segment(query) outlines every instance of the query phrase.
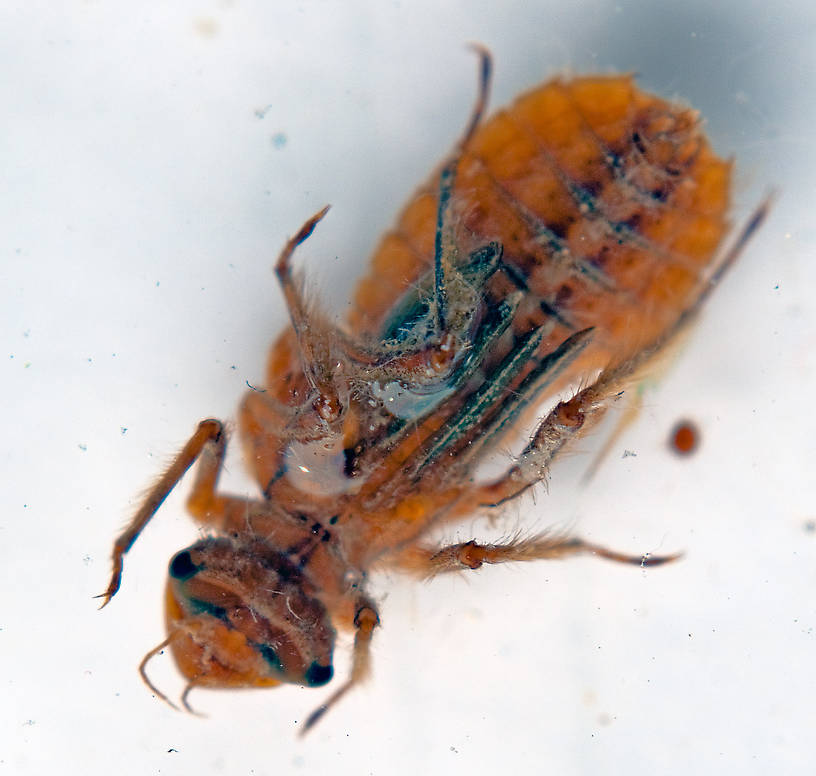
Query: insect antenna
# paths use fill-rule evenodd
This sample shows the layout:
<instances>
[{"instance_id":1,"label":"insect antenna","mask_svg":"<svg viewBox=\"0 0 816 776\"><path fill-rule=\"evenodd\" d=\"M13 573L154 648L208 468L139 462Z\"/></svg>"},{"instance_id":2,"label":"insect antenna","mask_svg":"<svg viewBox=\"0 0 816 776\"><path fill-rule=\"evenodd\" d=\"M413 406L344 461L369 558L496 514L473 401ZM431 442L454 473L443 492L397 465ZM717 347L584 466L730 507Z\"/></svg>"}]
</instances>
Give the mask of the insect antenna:
<instances>
[{"instance_id":1,"label":"insect antenna","mask_svg":"<svg viewBox=\"0 0 816 776\"><path fill-rule=\"evenodd\" d=\"M166 703L175 710L179 711L178 706L174 703L162 692L154 685L147 675L146 670L146 665L150 660L169 646L175 635L175 630L170 636L147 653L140 662L138 670L144 683L155 696Z\"/></svg>"},{"instance_id":2,"label":"insect antenna","mask_svg":"<svg viewBox=\"0 0 816 776\"><path fill-rule=\"evenodd\" d=\"M180 699L183 706L186 711L195 716L202 717L207 716L195 710L190 704L188 698L190 691L201 684L195 680L191 680L186 686L182 694Z\"/></svg>"}]
</instances>

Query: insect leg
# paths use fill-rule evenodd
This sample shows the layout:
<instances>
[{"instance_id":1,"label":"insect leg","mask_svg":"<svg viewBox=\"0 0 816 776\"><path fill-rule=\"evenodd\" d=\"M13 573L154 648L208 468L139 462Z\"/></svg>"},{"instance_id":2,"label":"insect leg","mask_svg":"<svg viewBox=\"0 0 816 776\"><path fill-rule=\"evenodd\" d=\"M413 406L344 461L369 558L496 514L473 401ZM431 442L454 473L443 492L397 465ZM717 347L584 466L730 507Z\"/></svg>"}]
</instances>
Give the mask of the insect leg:
<instances>
[{"instance_id":1,"label":"insect leg","mask_svg":"<svg viewBox=\"0 0 816 776\"><path fill-rule=\"evenodd\" d=\"M181 478L194 462L210 444L214 445L217 464L206 477L214 489L225 446L225 438L221 421L209 419L200 422L196 431L166 471L150 491L125 531L115 541L112 554L113 568L111 579L105 592L97 597L104 599L100 607L104 607L119 589L123 570L123 559L142 531Z\"/></svg>"},{"instance_id":2,"label":"insect leg","mask_svg":"<svg viewBox=\"0 0 816 776\"><path fill-rule=\"evenodd\" d=\"M291 259L295 249L309 237L316 226L328 212L328 206L317 213L303 225L296 235L288 241L279 255L275 268L276 275L283 291L292 324L299 346L303 371L312 388L318 395L316 408L323 419L328 422L335 420L339 416L341 409L340 399L332 378L331 361L329 352L330 336L325 326L318 325L308 311L300 286L292 272Z\"/></svg>"},{"instance_id":3,"label":"insect leg","mask_svg":"<svg viewBox=\"0 0 816 776\"><path fill-rule=\"evenodd\" d=\"M457 144L454 154L444 166L440 175L434 254L434 288L436 331L441 336L447 329L447 289L451 266L456 256L456 249L451 210L451 197L455 183L457 167L462 154L480 122L488 101L492 67L492 60L486 48L478 45L472 45L479 59L479 81L477 99L464 134Z\"/></svg>"},{"instance_id":4,"label":"insect leg","mask_svg":"<svg viewBox=\"0 0 816 776\"><path fill-rule=\"evenodd\" d=\"M611 401L618 395L617 390L621 384L618 370L612 369L601 373L595 382L580 391L571 399L559 402L543 420L515 463L500 477L475 489L472 495L471 505L482 507L496 507L516 497L546 477L550 463L567 444L585 432L590 425L600 419Z\"/></svg>"},{"instance_id":5,"label":"insect leg","mask_svg":"<svg viewBox=\"0 0 816 776\"><path fill-rule=\"evenodd\" d=\"M538 348L547 331L542 327L532 331L520 340L520 344L504 361L474 395L431 441L429 447L417 467L418 473L438 459L469 432L481 426L483 420L501 398L507 387L529 361ZM592 329L585 329L570 336L556 349L545 358L530 377L531 381L539 384L528 391L526 385L517 391L514 396L505 399L505 405L498 417L503 418L505 413L517 411L523 402L529 402L529 393L539 391L545 379L554 377L581 352L591 337ZM488 436L490 429L482 429L479 436ZM474 447L481 447L481 440L474 442Z\"/></svg>"},{"instance_id":6,"label":"insect leg","mask_svg":"<svg viewBox=\"0 0 816 776\"><path fill-rule=\"evenodd\" d=\"M473 541L449 545L439 548L421 547L410 550L398 559L398 564L405 570L430 578L442 573L478 569L484 564L560 559L575 555L589 554L617 562L645 567L657 566L678 559L681 555L652 556L648 553L641 555L626 555L574 537L545 534L541 534L528 538L518 538L503 543L483 544Z\"/></svg>"},{"instance_id":7,"label":"insect leg","mask_svg":"<svg viewBox=\"0 0 816 776\"><path fill-rule=\"evenodd\" d=\"M334 705L355 685L366 679L370 672L370 646L374 629L381 623L375 607L370 601L363 599L358 605L354 619L355 637L352 658L352 666L350 675L346 682L337 689L325 702L309 715L300 731L301 736L305 735L323 716Z\"/></svg>"},{"instance_id":8,"label":"insect leg","mask_svg":"<svg viewBox=\"0 0 816 776\"><path fill-rule=\"evenodd\" d=\"M602 372L594 382L567 401L559 403L543 421L515 464L501 478L473 490L479 506L495 507L517 496L546 476L548 465L566 444L586 430L588 421L596 422L613 399L638 377L658 353L692 326L704 301L734 263L748 241L768 215L772 202L770 195L755 210L730 247L726 249L714 273L700 287L696 295L678 317L677 321L658 339L638 352L628 360L608 368ZM478 451L474 448L471 455Z\"/></svg>"},{"instance_id":9,"label":"insect leg","mask_svg":"<svg viewBox=\"0 0 816 776\"><path fill-rule=\"evenodd\" d=\"M460 152L466 147L479 125L486 109L489 98L493 66L491 54L485 46L473 42L470 47L479 59L479 74L477 99L472 110L469 122L465 131L459 142L457 147Z\"/></svg>"}]
</instances>

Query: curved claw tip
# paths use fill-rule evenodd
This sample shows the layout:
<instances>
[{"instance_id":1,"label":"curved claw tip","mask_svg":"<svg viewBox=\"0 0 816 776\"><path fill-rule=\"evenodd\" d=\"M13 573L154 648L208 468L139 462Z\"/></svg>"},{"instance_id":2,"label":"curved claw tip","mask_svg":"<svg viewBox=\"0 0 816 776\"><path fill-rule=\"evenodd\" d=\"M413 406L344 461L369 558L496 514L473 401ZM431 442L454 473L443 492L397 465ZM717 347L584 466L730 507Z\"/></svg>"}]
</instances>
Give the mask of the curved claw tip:
<instances>
[{"instance_id":1,"label":"curved claw tip","mask_svg":"<svg viewBox=\"0 0 816 776\"><path fill-rule=\"evenodd\" d=\"M290 242L290 249L300 245L310 237L318 223L322 220L330 209L330 205L327 205L313 216L303 225L298 233Z\"/></svg>"}]
</instances>

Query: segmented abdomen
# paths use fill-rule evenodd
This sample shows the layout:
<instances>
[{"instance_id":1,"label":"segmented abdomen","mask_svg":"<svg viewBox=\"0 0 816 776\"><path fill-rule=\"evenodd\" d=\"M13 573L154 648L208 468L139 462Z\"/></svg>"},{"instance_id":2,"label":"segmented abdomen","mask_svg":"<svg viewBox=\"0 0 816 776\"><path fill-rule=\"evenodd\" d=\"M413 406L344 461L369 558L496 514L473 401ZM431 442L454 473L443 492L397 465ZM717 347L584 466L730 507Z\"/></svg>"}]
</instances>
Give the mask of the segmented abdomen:
<instances>
[{"instance_id":1,"label":"segmented abdomen","mask_svg":"<svg viewBox=\"0 0 816 776\"><path fill-rule=\"evenodd\" d=\"M726 229L731 165L713 154L693 110L639 91L631 77L592 77L556 79L525 95L482 125L468 144L459 164L453 199L456 235L461 257L489 241L501 242L509 273L501 273L505 283L525 290L525 301L512 326L517 334L548 321L552 327L540 350L549 353L573 331L595 326L592 343L571 372L620 360L660 338L694 298ZM439 182L433 177L402 212L395 229L385 235L373 256L369 272L358 285L350 321L354 332L375 337L395 300L432 265Z\"/></svg>"}]
</instances>

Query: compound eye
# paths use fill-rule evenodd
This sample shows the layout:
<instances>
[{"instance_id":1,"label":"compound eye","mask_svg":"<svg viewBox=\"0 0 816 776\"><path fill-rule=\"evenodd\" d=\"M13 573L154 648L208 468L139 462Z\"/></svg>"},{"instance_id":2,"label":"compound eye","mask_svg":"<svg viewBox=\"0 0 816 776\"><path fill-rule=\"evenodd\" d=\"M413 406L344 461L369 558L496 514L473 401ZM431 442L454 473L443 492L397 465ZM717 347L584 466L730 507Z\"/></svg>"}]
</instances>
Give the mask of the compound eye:
<instances>
[{"instance_id":1,"label":"compound eye","mask_svg":"<svg viewBox=\"0 0 816 776\"><path fill-rule=\"evenodd\" d=\"M203 568L193 563L189 550L185 550L176 554L172 560L169 567L169 575L175 579L185 581L192 577Z\"/></svg>"},{"instance_id":2,"label":"compound eye","mask_svg":"<svg viewBox=\"0 0 816 776\"><path fill-rule=\"evenodd\" d=\"M168 631L171 635L171 649L182 673L197 684L216 686L270 686L284 682L312 686L325 685L333 676L332 657L335 634L327 611L321 601L305 592L306 583L298 571L278 552L259 541L240 544L227 539L206 539L174 555L170 563L166 603Z\"/></svg>"}]
</instances>

